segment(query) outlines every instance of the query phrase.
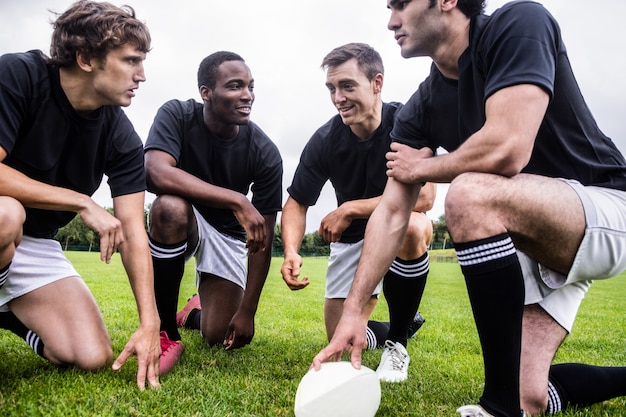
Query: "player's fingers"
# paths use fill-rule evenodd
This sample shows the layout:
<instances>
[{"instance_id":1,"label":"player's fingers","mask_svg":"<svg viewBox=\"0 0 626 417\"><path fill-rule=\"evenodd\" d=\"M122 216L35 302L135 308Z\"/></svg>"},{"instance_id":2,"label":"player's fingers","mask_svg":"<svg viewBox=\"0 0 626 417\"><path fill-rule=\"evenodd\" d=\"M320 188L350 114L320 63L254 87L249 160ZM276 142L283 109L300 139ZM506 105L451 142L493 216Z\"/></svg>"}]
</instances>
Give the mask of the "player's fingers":
<instances>
[{"instance_id":1,"label":"player's fingers","mask_svg":"<svg viewBox=\"0 0 626 417\"><path fill-rule=\"evenodd\" d=\"M101 261L107 262L108 258L107 253L108 255L109 249L110 241L108 233L103 233L100 237L100 257Z\"/></svg>"},{"instance_id":2,"label":"player's fingers","mask_svg":"<svg viewBox=\"0 0 626 417\"><path fill-rule=\"evenodd\" d=\"M111 368L115 371L119 370L125 363L127 359L131 356L132 352L131 350L125 347L120 354L116 359Z\"/></svg>"},{"instance_id":3,"label":"player's fingers","mask_svg":"<svg viewBox=\"0 0 626 417\"><path fill-rule=\"evenodd\" d=\"M136 382L139 389L143 391L145 389L146 375L146 368L145 364L142 366L138 366L137 375L137 380Z\"/></svg>"},{"instance_id":4,"label":"player's fingers","mask_svg":"<svg viewBox=\"0 0 626 417\"><path fill-rule=\"evenodd\" d=\"M353 367L357 370L361 368L361 351L362 350L353 348L350 355L351 357L351 362Z\"/></svg>"},{"instance_id":5,"label":"player's fingers","mask_svg":"<svg viewBox=\"0 0 626 417\"><path fill-rule=\"evenodd\" d=\"M149 364L147 367L147 372L148 386L153 389L160 388L159 376L158 371L158 364ZM145 385L145 377L143 377L141 381L138 373L138 378L137 382L141 390ZM142 374L142 376L146 374Z\"/></svg>"}]
</instances>

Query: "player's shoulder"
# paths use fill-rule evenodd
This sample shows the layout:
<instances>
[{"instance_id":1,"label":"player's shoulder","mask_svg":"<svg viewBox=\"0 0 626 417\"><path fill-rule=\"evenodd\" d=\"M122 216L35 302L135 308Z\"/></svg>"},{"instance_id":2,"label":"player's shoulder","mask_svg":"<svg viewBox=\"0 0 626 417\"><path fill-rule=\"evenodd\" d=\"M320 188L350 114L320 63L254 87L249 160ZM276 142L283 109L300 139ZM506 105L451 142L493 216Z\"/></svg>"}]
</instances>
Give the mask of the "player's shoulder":
<instances>
[{"instance_id":1,"label":"player's shoulder","mask_svg":"<svg viewBox=\"0 0 626 417\"><path fill-rule=\"evenodd\" d=\"M512 26L510 25L534 26L543 24L547 21L552 22L556 21L543 4L530 0L519 0L512 1L495 10L488 18L490 26Z\"/></svg>"},{"instance_id":2,"label":"player's shoulder","mask_svg":"<svg viewBox=\"0 0 626 417\"><path fill-rule=\"evenodd\" d=\"M36 84L42 79L48 77L47 57L40 50L32 50L27 52L11 53L7 53L0 56L0 67L4 75L2 78L5 84L14 81L20 80L26 77L32 80Z\"/></svg>"}]
</instances>

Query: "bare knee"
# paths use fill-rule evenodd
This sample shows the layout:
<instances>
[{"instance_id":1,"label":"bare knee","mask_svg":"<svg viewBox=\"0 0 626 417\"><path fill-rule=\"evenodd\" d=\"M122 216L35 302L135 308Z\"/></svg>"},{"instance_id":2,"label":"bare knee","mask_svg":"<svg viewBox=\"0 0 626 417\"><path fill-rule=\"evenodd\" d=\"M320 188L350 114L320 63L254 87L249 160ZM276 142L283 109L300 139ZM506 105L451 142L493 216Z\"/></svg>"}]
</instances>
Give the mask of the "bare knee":
<instances>
[{"instance_id":1,"label":"bare knee","mask_svg":"<svg viewBox=\"0 0 626 417\"><path fill-rule=\"evenodd\" d=\"M160 242L179 241L184 240L187 234L193 218L193 211L191 205L185 200L177 196L169 195L160 195L153 203L150 210L149 227L150 236Z\"/></svg>"},{"instance_id":2,"label":"bare knee","mask_svg":"<svg viewBox=\"0 0 626 417\"><path fill-rule=\"evenodd\" d=\"M464 173L455 178L450 185L445 200L446 223L454 241L463 242L495 235L506 231L501 222L497 211L498 205L497 199L499 194L498 187L502 183L498 182L499 177L494 175L478 173Z\"/></svg>"},{"instance_id":3,"label":"bare knee","mask_svg":"<svg viewBox=\"0 0 626 417\"><path fill-rule=\"evenodd\" d=\"M53 363L63 366L71 366L88 371L96 371L104 368L111 364L113 359L113 354L111 344L102 342L85 344L77 344L70 341L63 341L64 345L57 348L53 345L45 345L44 352L44 356ZM71 349L67 349L66 346L71 346Z\"/></svg>"},{"instance_id":4,"label":"bare knee","mask_svg":"<svg viewBox=\"0 0 626 417\"><path fill-rule=\"evenodd\" d=\"M412 213L404 239L398 253L398 257L405 260L415 259L423 255L427 250L431 240L433 231L432 223L424 213Z\"/></svg>"},{"instance_id":5,"label":"bare knee","mask_svg":"<svg viewBox=\"0 0 626 417\"><path fill-rule=\"evenodd\" d=\"M23 206L15 199L8 197L0 197L0 225L3 225L0 228L0 267L11 259L15 248L21 239L22 233L22 227L25 220L25 211Z\"/></svg>"}]
</instances>

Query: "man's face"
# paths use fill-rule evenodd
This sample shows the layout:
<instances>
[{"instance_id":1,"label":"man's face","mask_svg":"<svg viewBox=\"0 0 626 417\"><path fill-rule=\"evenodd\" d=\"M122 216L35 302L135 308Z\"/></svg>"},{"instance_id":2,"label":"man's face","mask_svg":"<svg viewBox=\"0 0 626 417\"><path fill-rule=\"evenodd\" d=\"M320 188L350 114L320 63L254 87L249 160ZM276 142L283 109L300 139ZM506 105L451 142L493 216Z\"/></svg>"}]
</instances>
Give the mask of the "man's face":
<instances>
[{"instance_id":1,"label":"man's face","mask_svg":"<svg viewBox=\"0 0 626 417\"><path fill-rule=\"evenodd\" d=\"M327 71L326 85L330 93L331 99L338 111L344 124L353 127L354 125L365 124L370 120L378 118L377 104L379 100L380 89L382 86L382 77L372 79L371 82L359 67L356 58L355 58L335 67L329 67Z\"/></svg>"},{"instance_id":2,"label":"man's face","mask_svg":"<svg viewBox=\"0 0 626 417\"><path fill-rule=\"evenodd\" d=\"M394 32L394 37L401 48L401 55L405 58L423 56L432 56L435 52L441 40L442 30L441 12L437 2L431 8L429 0L387 0L387 7L391 10L391 14L388 24L388 29Z\"/></svg>"},{"instance_id":3,"label":"man's face","mask_svg":"<svg viewBox=\"0 0 626 417\"><path fill-rule=\"evenodd\" d=\"M244 125L249 123L252 105L255 98L254 91L254 81L249 68L244 61L225 61L218 68L215 87L212 91L204 86L201 90L202 97L213 121L225 125Z\"/></svg>"},{"instance_id":4,"label":"man's face","mask_svg":"<svg viewBox=\"0 0 626 417\"><path fill-rule=\"evenodd\" d=\"M125 107L130 105L132 99L135 95L135 90L139 87L139 83L146 80L144 70L143 62L146 57L146 53L139 51L133 44L125 44L109 52L103 61L95 60L95 64L93 67L93 89L96 96L95 99L102 105L116 105Z\"/></svg>"}]
</instances>

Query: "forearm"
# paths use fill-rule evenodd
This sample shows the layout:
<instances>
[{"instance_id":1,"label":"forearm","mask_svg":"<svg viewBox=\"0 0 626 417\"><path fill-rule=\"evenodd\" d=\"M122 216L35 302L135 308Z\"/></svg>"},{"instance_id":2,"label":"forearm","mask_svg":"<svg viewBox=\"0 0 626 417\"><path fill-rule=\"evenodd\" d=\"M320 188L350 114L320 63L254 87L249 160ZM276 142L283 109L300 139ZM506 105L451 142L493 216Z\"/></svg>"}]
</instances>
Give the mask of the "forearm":
<instances>
[{"instance_id":1,"label":"forearm","mask_svg":"<svg viewBox=\"0 0 626 417\"><path fill-rule=\"evenodd\" d=\"M245 293L240 308L241 311L252 317L255 315L263 288L268 274L271 260L271 245L262 250L253 254L248 257L248 273Z\"/></svg>"},{"instance_id":2,"label":"forearm","mask_svg":"<svg viewBox=\"0 0 626 417\"><path fill-rule=\"evenodd\" d=\"M154 280L153 267L148 242L148 237L144 225L144 214L143 207L145 194L142 192L113 198L115 216L121 221L124 238L118 249L136 301L141 325L145 325L159 327L159 321L154 292Z\"/></svg>"},{"instance_id":3,"label":"forearm","mask_svg":"<svg viewBox=\"0 0 626 417\"><path fill-rule=\"evenodd\" d=\"M306 215L308 207L300 204L290 197L289 197L283 208L281 219L281 234L284 250L285 257L297 255L301 245L302 240L304 236L306 227Z\"/></svg>"},{"instance_id":4,"label":"forearm","mask_svg":"<svg viewBox=\"0 0 626 417\"><path fill-rule=\"evenodd\" d=\"M272 253L272 246L274 238L274 230L276 222L276 213L264 214L265 224L265 241L262 249L248 255L248 273L246 287L240 310L248 314L253 317L256 312L261 294L263 288L269 271Z\"/></svg>"},{"instance_id":5,"label":"forearm","mask_svg":"<svg viewBox=\"0 0 626 417\"><path fill-rule=\"evenodd\" d=\"M382 197L378 196L373 198L365 199L353 200L344 202L340 207L340 209L345 211L347 217L351 219L369 219Z\"/></svg>"},{"instance_id":6,"label":"forearm","mask_svg":"<svg viewBox=\"0 0 626 417\"><path fill-rule=\"evenodd\" d=\"M165 194L176 195L196 204L235 211L241 209L242 204L248 201L245 195L235 191L225 188L216 186L205 181L178 168L168 167L159 175L153 175L158 181L153 180L149 181L149 190L158 195Z\"/></svg>"},{"instance_id":7,"label":"forearm","mask_svg":"<svg viewBox=\"0 0 626 417\"><path fill-rule=\"evenodd\" d=\"M120 253L123 265L128 276L129 282L136 301L140 324L142 325L154 327L158 329L160 320L157 312L154 292L153 271L153 267L148 245L148 237L144 230L137 230L136 232L125 234L125 241L119 248Z\"/></svg>"},{"instance_id":8,"label":"forearm","mask_svg":"<svg viewBox=\"0 0 626 417\"><path fill-rule=\"evenodd\" d=\"M344 305L344 310L349 310L354 313L362 310L369 300L373 291L393 262L405 235L410 215L414 206L421 187L420 185L409 185L390 180L387 185L381 201L371 215L366 228L364 244L352 287Z\"/></svg>"},{"instance_id":9,"label":"forearm","mask_svg":"<svg viewBox=\"0 0 626 417\"><path fill-rule=\"evenodd\" d=\"M50 185L30 178L18 171L0 162L0 195L10 196L21 202L26 207L36 208L50 210L69 211L77 213L91 205L97 204L88 196L69 189Z\"/></svg>"}]
</instances>

